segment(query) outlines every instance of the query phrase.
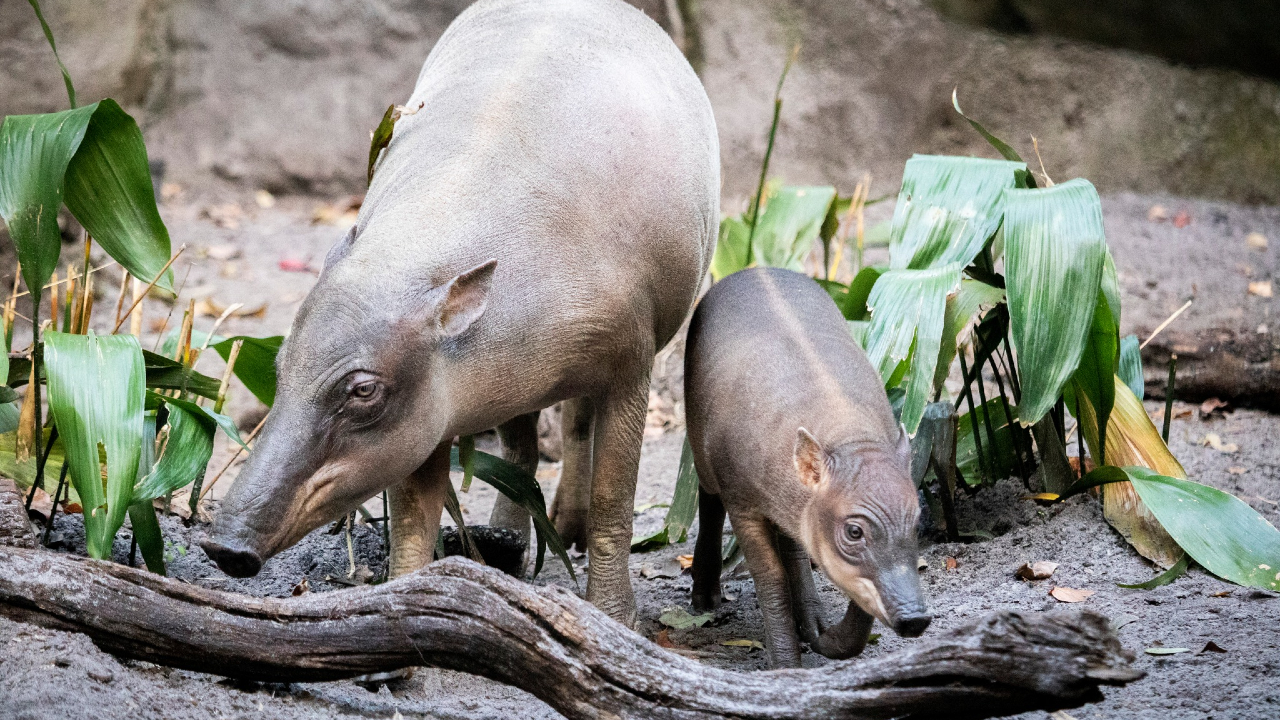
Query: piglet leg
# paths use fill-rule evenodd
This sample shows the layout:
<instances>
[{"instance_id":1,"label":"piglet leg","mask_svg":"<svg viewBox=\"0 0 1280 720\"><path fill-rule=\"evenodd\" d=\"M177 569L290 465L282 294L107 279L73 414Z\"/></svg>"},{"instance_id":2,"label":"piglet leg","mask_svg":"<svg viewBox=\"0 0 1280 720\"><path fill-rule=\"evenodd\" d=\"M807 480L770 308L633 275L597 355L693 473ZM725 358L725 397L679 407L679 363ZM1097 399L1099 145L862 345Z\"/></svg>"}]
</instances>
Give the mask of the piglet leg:
<instances>
[{"instance_id":1,"label":"piglet leg","mask_svg":"<svg viewBox=\"0 0 1280 720\"><path fill-rule=\"evenodd\" d=\"M699 488L698 505L699 529L695 547L692 571L693 578L692 603L695 610L702 611L712 610L720 605L722 600L721 576L722 572L722 541L725 510L719 496Z\"/></svg>"},{"instance_id":2,"label":"piglet leg","mask_svg":"<svg viewBox=\"0 0 1280 720\"><path fill-rule=\"evenodd\" d=\"M824 629L821 613L821 605L815 587L810 559L801 545L779 530L777 536L777 548L786 571L795 622L800 638L811 645L817 641Z\"/></svg>"},{"instance_id":3,"label":"piglet leg","mask_svg":"<svg viewBox=\"0 0 1280 720\"><path fill-rule=\"evenodd\" d=\"M868 642L874 617L862 610L855 602L850 601L846 613L840 622L826 629L812 646L814 650L825 657L837 660L850 658L860 654Z\"/></svg>"},{"instance_id":4,"label":"piglet leg","mask_svg":"<svg viewBox=\"0 0 1280 720\"><path fill-rule=\"evenodd\" d=\"M758 517L730 517L755 585L757 600L765 624L765 643L773 668L800 668L800 648L792 608L785 566L777 550L774 538L774 529L769 521Z\"/></svg>"}]
</instances>

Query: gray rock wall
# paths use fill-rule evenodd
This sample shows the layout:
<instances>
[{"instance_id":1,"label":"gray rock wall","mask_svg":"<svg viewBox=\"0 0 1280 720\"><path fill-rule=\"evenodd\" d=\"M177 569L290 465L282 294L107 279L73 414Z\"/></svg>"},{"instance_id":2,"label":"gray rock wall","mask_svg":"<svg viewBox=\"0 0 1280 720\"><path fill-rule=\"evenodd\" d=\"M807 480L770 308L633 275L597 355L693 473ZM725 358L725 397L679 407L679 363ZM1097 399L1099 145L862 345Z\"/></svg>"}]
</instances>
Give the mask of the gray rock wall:
<instances>
[{"instance_id":1,"label":"gray rock wall","mask_svg":"<svg viewBox=\"0 0 1280 720\"><path fill-rule=\"evenodd\" d=\"M788 83L774 171L797 183L835 183L846 190L866 171L874 176L873 195L896 190L903 162L913 152L992 153L949 108L950 90L958 85L965 109L1029 155L1031 134L1038 136L1047 168L1055 178L1087 176L1104 191L1159 191L1251 202L1280 203L1280 85L1231 71L1188 69L1145 55L1034 35L1009 36L945 21L923 0L637 0L636 4L672 31L703 74L721 129L727 199L743 198L752 191L769 121L773 87L789 46L802 41L801 57ZM84 103L109 95L123 101L142 121L152 154L166 160L170 177L194 186L215 178L280 192L342 193L362 190L369 133L388 104L406 99L422 61L442 30L469 0L370 0L358 3L327 0L46 0L45 9ZM66 107L61 81L27 3L9 0L0 3L0 114L47 111Z\"/></svg>"}]
</instances>

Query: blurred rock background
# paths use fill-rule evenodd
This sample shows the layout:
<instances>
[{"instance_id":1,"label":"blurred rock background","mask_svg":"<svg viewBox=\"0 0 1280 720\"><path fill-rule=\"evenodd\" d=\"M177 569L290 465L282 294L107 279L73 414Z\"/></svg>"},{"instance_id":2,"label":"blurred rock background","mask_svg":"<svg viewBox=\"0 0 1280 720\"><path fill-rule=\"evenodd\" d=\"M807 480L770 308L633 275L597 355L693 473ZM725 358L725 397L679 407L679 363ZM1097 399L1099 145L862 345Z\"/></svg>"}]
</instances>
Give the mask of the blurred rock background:
<instances>
[{"instance_id":1,"label":"blurred rock background","mask_svg":"<svg viewBox=\"0 0 1280 720\"><path fill-rule=\"evenodd\" d=\"M742 201L753 189L771 112L771 94L789 48L801 42L800 57L784 92L785 106L773 171L794 183L833 183L847 191L867 171L874 177L873 196L897 191L903 161L913 152L992 154L950 108L951 89L957 87L965 110L1029 155L1031 134L1037 136L1046 165L1054 178L1089 176L1105 194L1126 191L1174 194L1247 203L1280 204L1280 13L1270 0L1110 0L638 0L634 3L668 29L701 72L716 111L722 140L726 201ZM469 4L466 0L259 0L45 0L44 7L83 102L114 96L141 120L152 155L165 161L169 177L191 188L220 183L275 192L330 195L362 191L369 132L387 105L407 99L421 63L447 23ZM4 0L0 4L0 114L43 112L66 107L60 78L27 2Z\"/></svg>"}]
</instances>

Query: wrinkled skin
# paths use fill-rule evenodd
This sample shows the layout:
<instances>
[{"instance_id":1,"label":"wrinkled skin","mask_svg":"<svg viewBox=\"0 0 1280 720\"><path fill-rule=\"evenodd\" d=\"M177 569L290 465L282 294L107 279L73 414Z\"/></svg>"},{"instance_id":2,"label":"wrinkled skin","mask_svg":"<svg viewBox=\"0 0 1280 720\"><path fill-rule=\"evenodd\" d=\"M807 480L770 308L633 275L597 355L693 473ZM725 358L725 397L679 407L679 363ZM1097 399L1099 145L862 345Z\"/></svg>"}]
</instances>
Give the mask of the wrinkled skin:
<instances>
[{"instance_id":1,"label":"wrinkled skin","mask_svg":"<svg viewBox=\"0 0 1280 720\"><path fill-rule=\"evenodd\" d=\"M686 346L686 417L700 484L700 527L693 566L695 608L710 608L720 603L721 533L726 511L752 574L765 623L766 646L775 667L799 667L801 639L827 657L844 658L862 652L875 619L904 636L919 636L931 623L917 575L919 505L911 474L908 439L894 419L879 376L849 334L844 319L826 292L810 279L792 271L762 268L739 272L720 282L701 300L692 320ZM852 600L844 619L829 628L824 624L812 577L810 560Z\"/></svg>"},{"instance_id":2,"label":"wrinkled skin","mask_svg":"<svg viewBox=\"0 0 1280 720\"><path fill-rule=\"evenodd\" d=\"M448 475L447 448L453 437L502 425L508 458L526 465L536 433L527 432L531 414L560 400L575 411L576 422L566 424L566 461L557 519L591 555L587 597L620 622L633 623L635 609L627 568L635 485L653 354L680 328L709 264L718 223L719 163L715 126L705 94L687 62L658 26L621 0L480 0L455 20L425 63L409 106L422 109L399 119L352 232L330 252L320 279L299 312L279 358L277 402L203 546L225 572L252 576L268 558L385 488L391 491L392 574L405 573L431 560ZM527 533L529 518L500 503L493 516Z\"/></svg>"}]
</instances>

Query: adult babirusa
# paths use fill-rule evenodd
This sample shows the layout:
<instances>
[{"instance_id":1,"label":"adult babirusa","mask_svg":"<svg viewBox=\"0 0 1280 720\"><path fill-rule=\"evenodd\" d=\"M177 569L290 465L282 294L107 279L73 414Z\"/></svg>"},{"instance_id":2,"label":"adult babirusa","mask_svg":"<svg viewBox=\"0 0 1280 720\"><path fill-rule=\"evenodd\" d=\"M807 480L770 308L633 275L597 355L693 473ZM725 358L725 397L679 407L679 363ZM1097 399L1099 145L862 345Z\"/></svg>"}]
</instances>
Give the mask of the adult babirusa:
<instances>
[{"instance_id":1,"label":"adult babirusa","mask_svg":"<svg viewBox=\"0 0 1280 720\"><path fill-rule=\"evenodd\" d=\"M227 573L253 575L266 559L385 488L391 490L392 574L413 569L431 559L448 477L451 438L499 426L509 458L536 458L536 412L556 402L567 401L564 476L554 509L559 530L590 553L588 598L626 624L636 613L627 568L635 487L653 354L673 336L686 315L709 264L718 221L719 165L716 130L706 94L683 56L657 24L620 0L481 0L458 17L426 60L409 105L423 109L399 119L353 230L332 251L279 356L277 399L256 446L226 500L205 549ZM527 532L528 520L500 500L494 516Z\"/></svg>"}]
</instances>

